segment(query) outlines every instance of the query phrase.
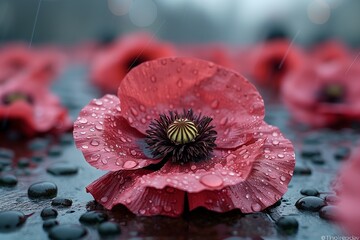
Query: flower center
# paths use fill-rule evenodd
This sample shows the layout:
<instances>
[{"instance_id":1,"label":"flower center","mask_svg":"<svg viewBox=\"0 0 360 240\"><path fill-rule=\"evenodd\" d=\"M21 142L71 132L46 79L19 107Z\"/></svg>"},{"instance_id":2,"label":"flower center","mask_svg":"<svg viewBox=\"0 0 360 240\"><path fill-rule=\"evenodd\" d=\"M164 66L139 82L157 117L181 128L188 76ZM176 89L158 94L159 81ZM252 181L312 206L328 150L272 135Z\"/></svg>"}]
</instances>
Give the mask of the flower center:
<instances>
[{"instance_id":1,"label":"flower center","mask_svg":"<svg viewBox=\"0 0 360 240\"><path fill-rule=\"evenodd\" d=\"M147 147L150 151L154 158L171 159L172 162L184 163L193 161L194 162L209 159L216 145L215 142L217 133L214 129L214 126L210 125L212 118L205 116L196 116L191 109L180 114L170 111L168 115L161 114L159 119L153 120L150 124L145 141L147 143Z\"/></svg>"},{"instance_id":2,"label":"flower center","mask_svg":"<svg viewBox=\"0 0 360 240\"><path fill-rule=\"evenodd\" d=\"M32 97L27 94L20 92L12 92L7 94L6 94L2 97L1 102L5 105L10 105L14 103L15 102L20 101L24 101L32 105L33 101Z\"/></svg>"},{"instance_id":3,"label":"flower center","mask_svg":"<svg viewBox=\"0 0 360 240\"><path fill-rule=\"evenodd\" d=\"M344 101L345 94L345 90L343 86L339 84L334 83L326 86L320 91L319 98L320 101L328 103L340 103Z\"/></svg>"},{"instance_id":4,"label":"flower center","mask_svg":"<svg viewBox=\"0 0 360 240\"><path fill-rule=\"evenodd\" d=\"M198 135L198 131L193 121L186 119L181 118L176 120L168 126L167 133L168 138L173 142L176 144L185 144L189 142L194 141L197 135Z\"/></svg>"}]
</instances>

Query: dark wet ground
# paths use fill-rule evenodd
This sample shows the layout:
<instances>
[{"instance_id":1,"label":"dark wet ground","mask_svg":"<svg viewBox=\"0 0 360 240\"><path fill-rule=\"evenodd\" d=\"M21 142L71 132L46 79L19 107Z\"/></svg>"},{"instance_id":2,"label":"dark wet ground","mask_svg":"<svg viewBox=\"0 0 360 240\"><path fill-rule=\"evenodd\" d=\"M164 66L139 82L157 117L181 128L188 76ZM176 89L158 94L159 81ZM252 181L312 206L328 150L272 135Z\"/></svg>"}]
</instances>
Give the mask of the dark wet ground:
<instances>
[{"instance_id":1,"label":"dark wet ground","mask_svg":"<svg viewBox=\"0 0 360 240\"><path fill-rule=\"evenodd\" d=\"M310 131L300 125L288 123L289 116L281 105L267 102L267 122L279 126L286 136L293 141L296 149L297 161L295 172L288 191L276 205L263 212L245 215L237 211L221 214L214 213L200 209L185 214L182 218L154 217L137 217L120 207L111 212L103 210L101 206L94 202L91 195L85 192L85 186L105 173L89 166L74 145L71 134L66 134L57 139L50 136L43 136L26 142L1 138L0 145L0 239L48 239L49 236L54 239L99 239L101 234L103 239L136 239L148 237L156 239L233 239L318 239L322 236L343 235L338 227L330 221L336 213L336 208L331 206L337 199L330 187L339 167L345 160L351 146L359 135L353 130L346 129L339 131L330 130ZM75 119L80 109L99 94L85 82L87 69L80 67L73 67L63 75L61 81L56 82L53 89L61 98L64 104L69 108L71 115Z\"/></svg>"}]
</instances>

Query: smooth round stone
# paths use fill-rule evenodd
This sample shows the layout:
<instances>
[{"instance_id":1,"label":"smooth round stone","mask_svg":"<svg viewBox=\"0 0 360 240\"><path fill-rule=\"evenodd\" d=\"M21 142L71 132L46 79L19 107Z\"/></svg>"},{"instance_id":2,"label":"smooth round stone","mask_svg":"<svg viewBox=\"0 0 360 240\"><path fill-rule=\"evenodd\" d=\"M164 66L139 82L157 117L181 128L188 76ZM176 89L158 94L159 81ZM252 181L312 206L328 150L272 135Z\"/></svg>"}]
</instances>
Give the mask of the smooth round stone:
<instances>
[{"instance_id":1,"label":"smooth round stone","mask_svg":"<svg viewBox=\"0 0 360 240\"><path fill-rule=\"evenodd\" d=\"M307 176L312 174L312 173L311 169L305 166L295 166L294 173L294 175L301 176Z\"/></svg>"},{"instance_id":2,"label":"smooth round stone","mask_svg":"<svg viewBox=\"0 0 360 240\"><path fill-rule=\"evenodd\" d=\"M63 145L68 145L73 143L73 138L72 134L63 134L62 136L61 134L60 140L60 144Z\"/></svg>"},{"instance_id":3,"label":"smooth round stone","mask_svg":"<svg viewBox=\"0 0 360 240\"><path fill-rule=\"evenodd\" d=\"M57 193L57 187L54 183L50 182L39 182L31 185L28 189L28 194L29 198L34 199L50 199L56 197Z\"/></svg>"},{"instance_id":4,"label":"smooth round stone","mask_svg":"<svg viewBox=\"0 0 360 240\"><path fill-rule=\"evenodd\" d=\"M340 147L335 151L334 156L336 160L342 160L347 159L350 155L351 151L350 148L346 147Z\"/></svg>"},{"instance_id":5,"label":"smooth round stone","mask_svg":"<svg viewBox=\"0 0 360 240\"><path fill-rule=\"evenodd\" d=\"M55 146L57 145L53 146L48 150L48 152L49 156L53 156L54 157L59 156L61 155L63 151L61 147L59 146Z\"/></svg>"},{"instance_id":6,"label":"smooth round stone","mask_svg":"<svg viewBox=\"0 0 360 240\"><path fill-rule=\"evenodd\" d=\"M11 187L16 186L18 182L17 178L13 175L7 174L9 175L4 175L0 177L0 186Z\"/></svg>"},{"instance_id":7,"label":"smooth round stone","mask_svg":"<svg viewBox=\"0 0 360 240\"><path fill-rule=\"evenodd\" d=\"M312 158L316 156L321 156L321 151L317 149L305 149L301 152L301 156L305 158Z\"/></svg>"},{"instance_id":8,"label":"smooth round stone","mask_svg":"<svg viewBox=\"0 0 360 240\"><path fill-rule=\"evenodd\" d=\"M276 225L280 231L289 235L294 234L298 231L299 224L298 223L297 219L291 216L282 216L284 217L280 217L276 222Z\"/></svg>"},{"instance_id":9,"label":"smooth round stone","mask_svg":"<svg viewBox=\"0 0 360 240\"><path fill-rule=\"evenodd\" d=\"M320 218L328 220L335 220L338 215L338 214L337 210L338 211L337 207L333 206L325 206L320 209L319 214Z\"/></svg>"},{"instance_id":10,"label":"smooth round stone","mask_svg":"<svg viewBox=\"0 0 360 240\"><path fill-rule=\"evenodd\" d=\"M300 190L300 192L302 195L309 196L318 196L321 194L314 188L304 188Z\"/></svg>"},{"instance_id":11,"label":"smooth round stone","mask_svg":"<svg viewBox=\"0 0 360 240\"><path fill-rule=\"evenodd\" d=\"M326 195L324 199L325 201L325 202L331 205L338 203L340 201L339 197L338 197L335 195L327 195L327 197Z\"/></svg>"},{"instance_id":12,"label":"smooth round stone","mask_svg":"<svg viewBox=\"0 0 360 240\"><path fill-rule=\"evenodd\" d=\"M30 160L27 158L23 158L19 159L17 164L19 168L25 168L30 166Z\"/></svg>"},{"instance_id":13,"label":"smooth round stone","mask_svg":"<svg viewBox=\"0 0 360 240\"><path fill-rule=\"evenodd\" d=\"M57 210L56 210L52 208L44 208L41 212L41 214L40 214L42 218L42 219L46 219L55 218L59 215L58 214Z\"/></svg>"},{"instance_id":14,"label":"smooth round stone","mask_svg":"<svg viewBox=\"0 0 360 240\"><path fill-rule=\"evenodd\" d=\"M56 198L52 200L51 205L53 206L66 207L70 207L72 205L72 201L71 199L61 198Z\"/></svg>"},{"instance_id":15,"label":"smooth round stone","mask_svg":"<svg viewBox=\"0 0 360 240\"><path fill-rule=\"evenodd\" d=\"M22 212L18 211L1 211L0 214L0 232L6 232L14 230L18 228L23 224L25 223L26 219L26 217Z\"/></svg>"},{"instance_id":16,"label":"smooth round stone","mask_svg":"<svg viewBox=\"0 0 360 240\"><path fill-rule=\"evenodd\" d=\"M12 159L14 156L15 155L13 151L9 149L4 148L0 148L0 158Z\"/></svg>"},{"instance_id":17,"label":"smooth round stone","mask_svg":"<svg viewBox=\"0 0 360 240\"><path fill-rule=\"evenodd\" d=\"M50 140L41 138L37 138L28 143L28 149L35 151L42 150L46 149L49 143L49 141Z\"/></svg>"},{"instance_id":18,"label":"smooth round stone","mask_svg":"<svg viewBox=\"0 0 360 240\"><path fill-rule=\"evenodd\" d=\"M98 227L98 231L101 236L107 236L116 235L121 233L121 230L118 224L111 222L102 222Z\"/></svg>"},{"instance_id":19,"label":"smooth round stone","mask_svg":"<svg viewBox=\"0 0 360 240\"><path fill-rule=\"evenodd\" d=\"M11 165L12 161L11 159L7 158L0 157L0 166L3 167L3 168Z\"/></svg>"},{"instance_id":20,"label":"smooth round stone","mask_svg":"<svg viewBox=\"0 0 360 240\"><path fill-rule=\"evenodd\" d=\"M47 172L51 174L56 176L73 175L78 173L78 167L72 164L64 162L59 162L54 164L47 169Z\"/></svg>"},{"instance_id":21,"label":"smooth round stone","mask_svg":"<svg viewBox=\"0 0 360 240\"><path fill-rule=\"evenodd\" d=\"M79 225L68 224L64 224L64 225L55 226L51 228L48 235L50 239L55 240L73 240L80 239L87 235L87 231L83 226Z\"/></svg>"},{"instance_id":22,"label":"smooth round stone","mask_svg":"<svg viewBox=\"0 0 360 240\"><path fill-rule=\"evenodd\" d=\"M101 223L107 220L108 218L108 217L105 213L94 211L90 211L81 215L79 221L84 224L88 224L91 225Z\"/></svg>"},{"instance_id":23,"label":"smooth round stone","mask_svg":"<svg viewBox=\"0 0 360 240\"><path fill-rule=\"evenodd\" d=\"M317 165L321 165L325 164L325 161L323 157L321 156L315 155L317 156L314 156L310 158L311 162Z\"/></svg>"},{"instance_id":24,"label":"smooth round stone","mask_svg":"<svg viewBox=\"0 0 360 240\"><path fill-rule=\"evenodd\" d=\"M322 199L318 197L312 196L308 196L306 197L300 198L296 203L295 205L298 209L308 211L315 211L313 212L319 211L322 207L326 205L325 201Z\"/></svg>"},{"instance_id":25,"label":"smooth round stone","mask_svg":"<svg viewBox=\"0 0 360 240\"><path fill-rule=\"evenodd\" d=\"M45 231L46 230L47 231L55 226L59 225L59 222L55 219L47 219L49 220L45 220L43 223L43 227Z\"/></svg>"},{"instance_id":26,"label":"smooth round stone","mask_svg":"<svg viewBox=\"0 0 360 240\"><path fill-rule=\"evenodd\" d=\"M44 157L40 155L33 155L31 158L32 161L36 163L42 162L44 159Z\"/></svg>"}]
</instances>

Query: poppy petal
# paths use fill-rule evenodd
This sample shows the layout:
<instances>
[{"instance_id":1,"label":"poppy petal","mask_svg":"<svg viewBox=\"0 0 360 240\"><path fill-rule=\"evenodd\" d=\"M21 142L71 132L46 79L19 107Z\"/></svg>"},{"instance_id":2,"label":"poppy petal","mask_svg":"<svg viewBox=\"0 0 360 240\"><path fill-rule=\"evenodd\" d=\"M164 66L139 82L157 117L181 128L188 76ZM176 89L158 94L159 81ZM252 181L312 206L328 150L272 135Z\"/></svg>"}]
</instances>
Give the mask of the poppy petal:
<instances>
[{"instance_id":1,"label":"poppy petal","mask_svg":"<svg viewBox=\"0 0 360 240\"><path fill-rule=\"evenodd\" d=\"M120 116L121 111L119 99L113 95L106 95L102 98L92 100L80 113L78 118L74 124L74 137L77 148L81 150L88 163L97 168L104 170L117 171L123 169L131 170L141 168L154 163L160 160L150 159L144 155L140 141L144 136L139 132L130 126L125 119Z\"/></svg>"},{"instance_id":2,"label":"poppy petal","mask_svg":"<svg viewBox=\"0 0 360 240\"><path fill-rule=\"evenodd\" d=\"M148 174L142 178L147 186L161 189L167 186L173 187L191 193L195 193L207 190L216 192L231 187L238 188L243 190L249 188L249 194L252 194L252 198L263 198L263 206L269 206L266 201L271 202L267 193L268 190L272 195L282 196L285 192L287 188L287 184L291 178L295 163L294 150L291 142L283 137L279 130L275 127L264 124L253 131L258 133L255 135L254 141L235 150L215 150L214 157L206 161L183 164L183 165L167 162L159 171ZM257 188L262 185L265 188Z\"/></svg>"},{"instance_id":3,"label":"poppy petal","mask_svg":"<svg viewBox=\"0 0 360 240\"><path fill-rule=\"evenodd\" d=\"M219 148L234 148L246 143L249 139L244 133L248 129L261 124L264 116L264 105L263 100L254 86L243 77L236 73L228 69L203 60L188 58L170 58L151 61L145 63L130 71L121 83L118 91L118 95L121 100L122 115L127 119L130 125L145 134L151 120L158 119L159 114L165 114L170 110L175 110L180 112L192 108L195 113L205 115L213 118L212 125L214 125L218 134L216 143Z\"/></svg>"},{"instance_id":4,"label":"poppy petal","mask_svg":"<svg viewBox=\"0 0 360 240\"><path fill-rule=\"evenodd\" d=\"M141 170L111 172L96 180L87 187L87 191L91 193L96 200L102 204L105 208L110 209L119 204L126 206L129 210L138 215L148 216L157 215L162 215L174 217L178 216L183 212L184 206L185 192L183 191L168 187L161 189L157 189L148 187L142 183L141 177L149 173L149 170L139 169Z\"/></svg>"}]
</instances>

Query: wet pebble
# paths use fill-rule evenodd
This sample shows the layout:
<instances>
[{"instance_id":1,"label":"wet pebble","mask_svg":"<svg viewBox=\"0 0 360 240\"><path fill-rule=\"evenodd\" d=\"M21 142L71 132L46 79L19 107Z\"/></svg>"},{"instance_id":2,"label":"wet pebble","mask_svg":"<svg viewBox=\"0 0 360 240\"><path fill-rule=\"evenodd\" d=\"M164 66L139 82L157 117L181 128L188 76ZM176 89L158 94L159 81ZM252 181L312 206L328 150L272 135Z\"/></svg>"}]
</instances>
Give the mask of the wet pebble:
<instances>
[{"instance_id":1,"label":"wet pebble","mask_svg":"<svg viewBox=\"0 0 360 240\"><path fill-rule=\"evenodd\" d=\"M57 210L56 210L52 208L44 208L41 212L41 214L40 214L42 218L42 219L46 220L45 219L55 218L59 215L58 214Z\"/></svg>"},{"instance_id":2,"label":"wet pebble","mask_svg":"<svg viewBox=\"0 0 360 240\"><path fill-rule=\"evenodd\" d=\"M59 222L55 219L47 219L49 220L45 220L43 223L43 227L45 231L46 230L47 231L55 226L59 225Z\"/></svg>"},{"instance_id":3,"label":"wet pebble","mask_svg":"<svg viewBox=\"0 0 360 240\"><path fill-rule=\"evenodd\" d=\"M56 157L61 155L63 151L61 147L56 145L54 146L52 146L48 151L49 156Z\"/></svg>"},{"instance_id":4,"label":"wet pebble","mask_svg":"<svg viewBox=\"0 0 360 240\"><path fill-rule=\"evenodd\" d=\"M21 225L25 223L26 219L26 217L22 212L18 211L1 211L0 214L0 232L6 232L14 230L21 226Z\"/></svg>"},{"instance_id":5,"label":"wet pebble","mask_svg":"<svg viewBox=\"0 0 360 240\"><path fill-rule=\"evenodd\" d=\"M289 235L294 234L298 231L299 224L296 218L291 216L282 216L276 221L276 225L280 231L281 232Z\"/></svg>"},{"instance_id":6,"label":"wet pebble","mask_svg":"<svg viewBox=\"0 0 360 240\"><path fill-rule=\"evenodd\" d=\"M52 200L51 204L52 206L65 207L70 207L72 205L72 201L71 199L61 198L56 198Z\"/></svg>"},{"instance_id":7,"label":"wet pebble","mask_svg":"<svg viewBox=\"0 0 360 240\"><path fill-rule=\"evenodd\" d=\"M108 218L108 217L105 213L94 211L90 211L81 215L79 221L84 224L88 224L91 225L101 223L107 220Z\"/></svg>"},{"instance_id":8,"label":"wet pebble","mask_svg":"<svg viewBox=\"0 0 360 240\"><path fill-rule=\"evenodd\" d=\"M19 168L26 168L30 166L30 159L26 158L21 158L19 159L17 164Z\"/></svg>"},{"instance_id":9,"label":"wet pebble","mask_svg":"<svg viewBox=\"0 0 360 240\"><path fill-rule=\"evenodd\" d=\"M4 168L11 165L12 161L11 159L7 158L0 157L0 166Z\"/></svg>"},{"instance_id":10,"label":"wet pebble","mask_svg":"<svg viewBox=\"0 0 360 240\"><path fill-rule=\"evenodd\" d=\"M59 162L54 164L47 169L47 172L53 175L57 176L72 175L77 174L79 168L76 166L70 163L64 162Z\"/></svg>"},{"instance_id":11,"label":"wet pebble","mask_svg":"<svg viewBox=\"0 0 360 240\"><path fill-rule=\"evenodd\" d=\"M315 149L309 148L310 149L306 149L302 150L301 155L302 157L307 158L312 158L317 156L321 156L321 151L319 149Z\"/></svg>"},{"instance_id":12,"label":"wet pebble","mask_svg":"<svg viewBox=\"0 0 360 240\"><path fill-rule=\"evenodd\" d=\"M39 182L31 185L28 189L28 194L29 198L34 199L50 199L56 197L57 193L57 187L54 183L50 182Z\"/></svg>"},{"instance_id":13,"label":"wet pebble","mask_svg":"<svg viewBox=\"0 0 360 240\"><path fill-rule=\"evenodd\" d=\"M119 225L113 222L102 222L98 227L98 231L101 237L102 236L107 236L116 235L121 233L121 229L120 229Z\"/></svg>"},{"instance_id":14,"label":"wet pebble","mask_svg":"<svg viewBox=\"0 0 360 240\"><path fill-rule=\"evenodd\" d=\"M4 148L0 148L0 158L11 159L13 158L15 154L14 153L12 150Z\"/></svg>"},{"instance_id":15,"label":"wet pebble","mask_svg":"<svg viewBox=\"0 0 360 240\"><path fill-rule=\"evenodd\" d=\"M304 188L300 190L300 192L302 195L309 196L318 196L321 194L314 188Z\"/></svg>"},{"instance_id":16,"label":"wet pebble","mask_svg":"<svg viewBox=\"0 0 360 240\"><path fill-rule=\"evenodd\" d=\"M59 140L61 145L68 145L73 143L73 135L71 134L66 134L68 133L61 135L60 140Z\"/></svg>"},{"instance_id":17,"label":"wet pebble","mask_svg":"<svg viewBox=\"0 0 360 240\"><path fill-rule=\"evenodd\" d=\"M16 186L18 182L17 178L13 175L7 174L8 175L4 175L0 177L0 186L11 187Z\"/></svg>"},{"instance_id":18,"label":"wet pebble","mask_svg":"<svg viewBox=\"0 0 360 240\"><path fill-rule=\"evenodd\" d=\"M309 167L303 166L295 166L294 173L294 175L303 176L311 175L312 173L311 169Z\"/></svg>"},{"instance_id":19,"label":"wet pebble","mask_svg":"<svg viewBox=\"0 0 360 240\"><path fill-rule=\"evenodd\" d=\"M325 164L325 162L324 158L320 155L317 155L310 158L310 160L311 162L317 165L321 165Z\"/></svg>"},{"instance_id":20,"label":"wet pebble","mask_svg":"<svg viewBox=\"0 0 360 240\"><path fill-rule=\"evenodd\" d=\"M333 206L325 206L321 208L319 212L319 216L323 219L330 220L335 220L338 215L337 212L337 207Z\"/></svg>"},{"instance_id":21,"label":"wet pebble","mask_svg":"<svg viewBox=\"0 0 360 240\"><path fill-rule=\"evenodd\" d=\"M338 203L340 199L336 195L332 194L333 195L329 195L325 196L324 201L325 199L325 202L331 205Z\"/></svg>"},{"instance_id":22,"label":"wet pebble","mask_svg":"<svg viewBox=\"0 0 360 240\"><path fill-rule=\"evenodd\" d=\"M28 149L32 150L33 151L37 151L46 149L49 143L49 141L50 140L41 138L38 138L34 139L28 143Z\"/></svg>"},{"instance_id":23,"label":"wet pebble","mask_svg":"<svg viewBox=\"0 0 360 240\"><path fill-rule=\"evenodd\" d=\"M42 162L44 160L44 156L40 155L34 155L31 157L31 161L37 163Z\"/></svg>"},{"instance_id":24,"label":"wet pebble","mask_svg":"<svg viewBox=\"0 0 360 240\"><path fill-rule=\"evenodd\" d=\"M63 224L65 225L60 225L52 227L49 232L49 238L53 240L73 240L80 239L87 235L87 231L84 227L80 225L70 224Z\"/></svg>"},{"instance_id":25,"label":"wet pebble","mask_svg":"<svg viewBox=\"0 0 360 240\"><path fill-rule=\"evenodd\" d=\"M300 198L296 203L295 205L298 209L308 211L319 211L322 207L326 205L325 201L322 199L318 197L312 196L308 196L306 197Z\"/></svg>"},{"instance_id":26,"label":"wet pebble","mask_svg":"<svg viewBox=\"0 0 360 240\"><path fill-rule=\"evenodd\" d=\"M350 155L351 151L350 148L346 147L340 147L335 151L334 156L336 160L342 160L347 159Z\"/></svg>"}]
</instances>

